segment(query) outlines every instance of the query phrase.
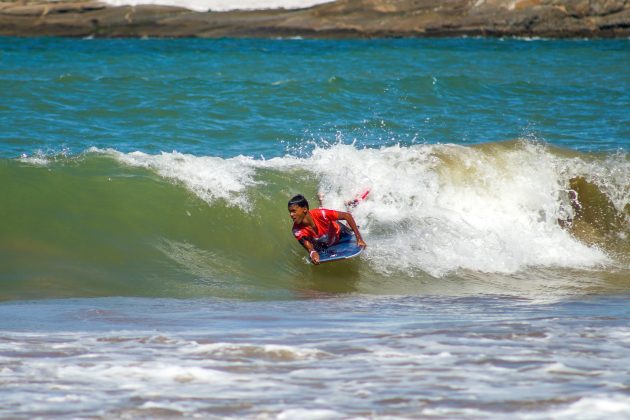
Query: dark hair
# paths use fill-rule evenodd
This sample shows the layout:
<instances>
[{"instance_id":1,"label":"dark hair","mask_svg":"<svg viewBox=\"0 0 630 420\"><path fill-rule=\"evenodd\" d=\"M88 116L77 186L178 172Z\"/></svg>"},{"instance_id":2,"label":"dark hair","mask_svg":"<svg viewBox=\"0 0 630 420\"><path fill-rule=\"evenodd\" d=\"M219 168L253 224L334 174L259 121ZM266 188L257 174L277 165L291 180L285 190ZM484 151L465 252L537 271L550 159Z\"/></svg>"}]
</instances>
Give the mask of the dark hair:
<instances>
[{"instance_id":1,"label":"dark hair","mask_svg":"<svg viewBox=\"0 0 630 420\"><path fill-rule=\"evenodd\" d=\"M309 209L309 204L305 197L303 195L299 194L289 200L288 205L288 207L295 205Z\"/></svg>"}]
</instances>

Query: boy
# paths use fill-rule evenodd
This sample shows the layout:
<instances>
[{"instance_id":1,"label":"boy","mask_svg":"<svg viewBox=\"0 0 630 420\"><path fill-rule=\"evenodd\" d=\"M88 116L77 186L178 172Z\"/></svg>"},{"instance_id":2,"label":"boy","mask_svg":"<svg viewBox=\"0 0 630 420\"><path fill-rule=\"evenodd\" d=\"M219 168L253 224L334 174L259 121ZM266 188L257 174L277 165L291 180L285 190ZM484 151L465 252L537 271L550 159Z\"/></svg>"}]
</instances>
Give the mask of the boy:
<instances>
[{"instance_id":1,"label":"boy","mask_svg":"<svg viewBox=\"0 0 630 420\"><path fill-rule=\"evenodd\" d=\"M342 229L348 228L336 222L338 220L346 220L355 235L358 246L365 248L367 245L363 240L353 217L350 213L319 208L310 210L308 202L303 195L295 195L288 203L288 209L290 216L294 223L292 230L296 238L309 253L309 257L314 264L319 264L320 258L317 249L321 249L332 245L338 242L342 233Z\"/></svg>"}]
</instances>

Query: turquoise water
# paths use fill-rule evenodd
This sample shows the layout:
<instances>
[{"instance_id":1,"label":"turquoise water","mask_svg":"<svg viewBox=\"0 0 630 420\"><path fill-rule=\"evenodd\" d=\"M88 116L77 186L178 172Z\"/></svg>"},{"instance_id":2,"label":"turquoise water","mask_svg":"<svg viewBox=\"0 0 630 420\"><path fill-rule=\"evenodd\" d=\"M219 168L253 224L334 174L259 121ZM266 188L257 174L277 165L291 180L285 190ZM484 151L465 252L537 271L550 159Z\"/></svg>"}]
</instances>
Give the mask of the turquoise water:
<instances>
[{"instance_id":1,"label":"turquoise water","mask_svg":"<svg viewBox=\"0 0 630 420\"><path fill-rule=\"evenodd\" d=\"M0 417L39 417L380 418L627 418L630 414L629 328L630 244L630 41L456 39L323 41L301 40L105 40L4 38L0 40L0 330ZM345 201L368 189L369 197L352 211L369 246L359 259L314 268L291 234L286 202L295 193L304 193L316 206L316 193L324 193L324 206L343 210Z\"/></svg>"},{"instance_id":2,"label":"turquoise water","mask_svg":"<svg viewBox=\"0 0 630 420\"><path fill-rule=\"evenodd\" d=\"M1 41L2 124L13 128L1 132L2 156L9 157L36 151L81 153L91 146L152 153L175 150L192 154L228 157L241 154L270 157L284 155L289 145L301 144L306 140L337 142L337 138L363 146L428 143L476 144L524 137L539 139L557 146L584 151L628 149L629 127L628 106L628 41L412 40L337 41L275 40L111 40L5 39Z\"/></svg>"}]
</instances>

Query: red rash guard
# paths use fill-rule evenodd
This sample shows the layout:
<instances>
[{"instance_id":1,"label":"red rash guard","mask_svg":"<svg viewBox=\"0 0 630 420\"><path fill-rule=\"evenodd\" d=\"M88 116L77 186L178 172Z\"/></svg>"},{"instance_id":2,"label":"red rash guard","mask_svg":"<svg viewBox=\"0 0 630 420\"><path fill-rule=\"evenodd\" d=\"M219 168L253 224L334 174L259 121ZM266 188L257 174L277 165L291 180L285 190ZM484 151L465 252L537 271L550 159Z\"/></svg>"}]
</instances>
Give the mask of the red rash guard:
<instances>
[{"instance_id":1,"label":"red rash guard","mask_svg":"<svg viewBox=\"0 0 630 420\"><path fill-rule=\"evenodd\" d=\"M319 245L328 246L332 245L338 241L340 236L340 225L334 221L339 220L339 215L337 211L333 210L319 208L308 211L313 219L316 226L316 230L303 224L294 223L292 230L297 240L300 241L307 239L313 242L313 245Z\"/></svg>"}]
</instances>

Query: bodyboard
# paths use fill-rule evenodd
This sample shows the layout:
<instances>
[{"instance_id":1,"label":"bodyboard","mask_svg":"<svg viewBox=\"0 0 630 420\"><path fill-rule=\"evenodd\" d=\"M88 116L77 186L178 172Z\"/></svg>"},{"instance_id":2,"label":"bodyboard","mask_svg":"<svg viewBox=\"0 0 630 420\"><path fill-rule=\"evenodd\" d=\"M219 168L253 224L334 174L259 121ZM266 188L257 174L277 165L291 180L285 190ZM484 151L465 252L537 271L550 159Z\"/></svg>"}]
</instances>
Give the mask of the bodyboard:
<instances>
[{"instance_id":1,"label":"bodyboard","mask_svg":"<svg viewBox=\"0 0 630 420\"><path fill-rule=\"evenodd\" d=\"M342 233L339 242L331 246L318 250L318 252L320 259L320 264L323 263L335 261L352 258L358 256L363 252L363 248L358 246L356 243L355 235L350 231L342 229Z\"/></svg>"}]
</instances>

